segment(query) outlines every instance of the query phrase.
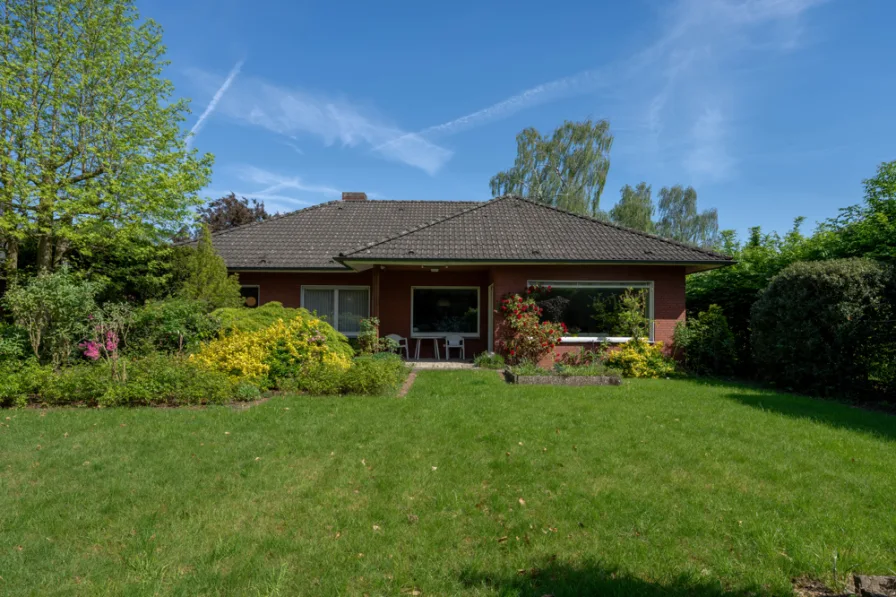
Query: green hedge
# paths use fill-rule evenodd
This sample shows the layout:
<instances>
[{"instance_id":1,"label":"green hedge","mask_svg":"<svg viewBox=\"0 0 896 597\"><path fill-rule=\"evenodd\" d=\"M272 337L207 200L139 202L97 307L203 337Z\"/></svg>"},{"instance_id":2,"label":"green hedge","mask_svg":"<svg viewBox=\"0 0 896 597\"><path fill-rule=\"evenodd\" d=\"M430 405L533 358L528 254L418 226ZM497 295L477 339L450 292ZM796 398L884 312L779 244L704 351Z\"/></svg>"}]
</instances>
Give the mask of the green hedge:
<instances>
[{"instance_id":1,"label":"green hedge","mask_svg":"<svg viewBox=\"0 0 896 597\"><path fill-rule=\"evenodd\" d=\"M341 374L329 372L318 374L314 372L289 379L282 380L280 389L287 391L301 392L311 395L329 395L340 394L363 395L385 395L394 393L408 376L410 369L398 355L383 352L354 358L350 368Z\"/></svg>"},{"instance_id":2,"label":"green hedge","mask_svg":"<svg viewBox=\"0 0 896 597\"><path fill-rule=\"evenodd\" d=\"M793 263L774 278L752 308L752 345L760 376L784 388L810 393L868 398L876 394L894 392L896 349L893 338L896 331L893 292L893 268L865 259Z\"/></svg>"},{"instance_id":3,"label":"green hedge","mask_svg":"<svg viewBox=\"0 0 896 597\"><path fill-rule=\"evenodd\" d=\"M708 309L685 321L677 324L674 333L674 345L675 354L687 371L699 375L716 375L727 376L733 374L738 360L738 352L736 339L721 308L717 305L710 305Z\"/></svg>"},{"instance_id":4,"label":"green hedge","mask_svg":"<svg viewBox=\"0 0 896 597\"><path fill-rule=\"evenodd\" d=\"M234 383L224 374L199 367L182 357L161 355L125 360L126 381L113 380L109 364L104 362L80 364L54 371L51 367L38 365L34 360L0 365L0 406L22 406L30 402L54 405L120 406L217 404L240 400L250 400L259 396L259 390L247 383Z\"/></svg>"}]
</instances>

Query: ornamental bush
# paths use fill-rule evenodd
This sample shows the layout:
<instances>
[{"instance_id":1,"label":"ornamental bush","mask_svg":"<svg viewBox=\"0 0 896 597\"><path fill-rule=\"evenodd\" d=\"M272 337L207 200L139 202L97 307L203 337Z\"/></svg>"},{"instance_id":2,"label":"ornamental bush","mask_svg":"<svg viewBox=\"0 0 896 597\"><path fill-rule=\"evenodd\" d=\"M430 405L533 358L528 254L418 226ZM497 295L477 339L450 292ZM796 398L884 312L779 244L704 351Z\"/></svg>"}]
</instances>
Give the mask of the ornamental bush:
<instances>
[{"instance_id":1,"label":"ornamental bush","mask_svg":"<svg viewBox=\"0 0 896 597\"><path fill-rule=\"evenodd\" d=\"M66 270L61 270L51 274L41 273L21 285L14 285L7 290L3 300L4 305L10 312L16 325L26 331L31 354L43 362L50 362L57 367L66 364L72 356L76 346L89 332L89 315L95 310L95 296L98 289L96 284L82 279Z\"/></svg>"},{"instance_id":2,"label":"ornamental bush","mask_svg":"<svg viewBox=\"0 0 896 597\"><path fill-rule=\"evenodd\" d=\"M128 338L128 352L144 354L155 352L184 354L195 351L202 342L215 337L220 326L219 320L208 314L204 303L181 298L168 298L163 300L147 301L145 305L135 311L133 323Z\"/></svg>"},{"instance_id":3,"label":"ornamental bush","mask_svg":"<svg viewBox=\"0 0 896 597\"><path fill-rule=\"evenodd\" d=\"M24 359L28 342L28 336L26 331L18 326L7 324L0 322L0 363Z\"/></svg>"},{"instance_id":4,"label":"ornamental bush","mask_svg":"<svg viewBox=\"0 0 896 597\"><path fill-rule=\"evenodd\" d=\"M269 302L257 308L224 308L215 310L212 315L220 324L221 333L225 334L237 331L259 331L275 324L280 320L285 321L290 321L297 318L314 319L320 322L317 326L318 331L326 337L326 344L332 349L349 359L354 356L355 350L344 336L333 328L329 323L301 308L287 308L278 302Z\"/></svg>"},{"instance_id":5,"label":"ornamental bush","mask_svg":"<svg viewBox=\"0 0 896 597\"><path fill-rule=\"evenodd\" d=\"M255 331L244 331L236 327L233 331L205 344L191 359L210 369L225 373L235 380L245 379L277 387L279 380L329 372L337 376L350 367L352 350L343 336L325 322L302 311L298 316L286 321L279 319L274 324Z\"/></svg>"},{"instance_id":6,"label":"ornamental bush","mask_svg":"<svg viewBox=\"0 0 896 597\"><path fill-rule=\"evenodd\" d=\"M604 364L608 367L619 370L624 377L631 378L657 378L673 376L676 372L675 361L664 354L662 341L651 344L643 339L635 338L625 343L615 350L608 351L604 359Z\"/></svg>"},{"instance_id":7,"label":"ornamental bush","mask_svg":"<svg viewBox=\"0 0 896 597\"><path fill-rule=\"evenodd\" d=\"M84 363L56 370L49 366L41 366L33 359L21 363L0 365L0 406L24 406L30 402L55 405L120 406L207 404L250 399L258 396L258 388L249 388L245 382L235 383L222 373L209 370L181 357L166 355L154 355L142 358L127 359L127 378L121 379L113 375L110 362Z\"/></svg>"},{"instance_id":8,"label":"ornamental bush","mask_svg":"<svg viewBox=\"0 0 896 597\"><path fill-rule=\"evenodd\" d=\"M752 308L752 342L755 360L761 377L785 388L823 395L839 395L869 398L874 393L896 391L896 341L896 306L892 268L867 259L846 259L817 262L802 262L791 265L775 276Z\"/></svg>"},{"instance_id":9,"label":"ornamental bush","mask_svg":"<svg viewBox=\"0 0 896 597\"><path fill-rule=\"evenodd\" d=\"M398 355L386 352L356 357L353 361L350 368L344 373L341 385L341 392L346 394L365 395L381 395L395 392L409 374L409 368Z\"/></svg>"},{"instance_id":10,"label":"ornamental bush","mask_svg":"<svg viewBox=\"0 0 896 597\"><path fill-rule=\"evenodd\" d=\"M565 324L539 320L543 311L530 295L537 289L530 287L525 298L518 294L507 295L501 301L498 311L503 318L498 330L498 348L510 365L526 362L537 363L552 352L567 330Z\"/></svg>"},{"instance_id":11,"label":"ornamental bush","mask_svg":"<svg viewBox=\"0 0 896 597\"><path fill-rule=\"evenodd\" d=\"M708 310L677 324L674 333L674 348L676 356L687 370L698 375L730 375L734 372L737 359L737 346L735 337L721 308L717 305L710 305Z\"/></svg>"},{"instance_id":12,"label":"ornamental bush","mask_svg":"<svg viewBox=\"0 0 896 597\"><path fill-rule=\"evenodd\" d=\"M505 366L505 360L500 354L494 353L482 352L474 357L474 365L480 368L487 369L503 369Z\"/></svg>"}]
</instances>

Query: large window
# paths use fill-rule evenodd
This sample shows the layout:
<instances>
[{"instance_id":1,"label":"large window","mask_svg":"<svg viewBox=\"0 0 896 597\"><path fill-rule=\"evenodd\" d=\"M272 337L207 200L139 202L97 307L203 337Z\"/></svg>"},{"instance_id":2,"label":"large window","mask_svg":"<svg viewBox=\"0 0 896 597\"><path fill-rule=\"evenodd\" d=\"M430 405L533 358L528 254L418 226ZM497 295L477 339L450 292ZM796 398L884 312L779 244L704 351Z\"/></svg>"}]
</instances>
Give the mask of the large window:
<instances>
[{"instance_id":1,"label":"large window","mask_svg":"<svg viewBox=\"0 0 896 597\"><path fill-rule=\"evenodd\" d=\"M538 281L529 281L529 285L540 289L535 296L537 304L543 309L542 320L565 323L568 329L568 336L564 337L564 341L592 339L625 341L630 335L620 317L621 301L626 292L636 294L641 300L645 316L649 321L648 330L649 339L653 341L653 284L649 282L599 282L577 281Z\"/></svg>"},{"instance_id":2,"label":"large window","mask_svg":"<svg viewBox=\"0 0 896 597\"><path fill-rule=\"evenodd\" d=\"M360 330L360 320L369 317L369 287L353 286L340 287L302 286L302 306L309 311L315 312L327 321L337 330L347 336L356 336Z\"/></svg>"},{"instance_id":3,"label":"large window","mask_svg":"<svg viewBox=\"0 0 896 597\"><path fill-rule=\"evenodd\" d=\"M417 337L442 336L448 334L459 334L470 337L479 337L479 287L412 287L412 336Z\"/></svg>"}]
</instances>

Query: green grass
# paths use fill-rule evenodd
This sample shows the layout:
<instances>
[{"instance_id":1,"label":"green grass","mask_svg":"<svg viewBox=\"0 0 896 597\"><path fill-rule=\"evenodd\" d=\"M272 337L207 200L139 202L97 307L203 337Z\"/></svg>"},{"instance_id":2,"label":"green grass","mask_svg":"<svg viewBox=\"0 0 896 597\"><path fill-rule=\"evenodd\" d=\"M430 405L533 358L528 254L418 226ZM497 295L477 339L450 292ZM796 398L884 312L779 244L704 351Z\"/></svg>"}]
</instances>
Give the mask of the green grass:
<instances>
[{"instance_id":1,"label":"green grass","mask_svg":"<svg viewBox=\"0 0 896 597\"><path fill-rule=\"evenodd\" d=\"M790 594L790 578L806 575L832 583L835 554L838 578L851 571L893 575L896 563L896 419L835 404L729 385L679 380L636 381L617 387L508 386L492 371L424 371L406 398L278 397L254 408L0 410L0 595L400 595L678 595Z\"/></svg>"}]
</instances>

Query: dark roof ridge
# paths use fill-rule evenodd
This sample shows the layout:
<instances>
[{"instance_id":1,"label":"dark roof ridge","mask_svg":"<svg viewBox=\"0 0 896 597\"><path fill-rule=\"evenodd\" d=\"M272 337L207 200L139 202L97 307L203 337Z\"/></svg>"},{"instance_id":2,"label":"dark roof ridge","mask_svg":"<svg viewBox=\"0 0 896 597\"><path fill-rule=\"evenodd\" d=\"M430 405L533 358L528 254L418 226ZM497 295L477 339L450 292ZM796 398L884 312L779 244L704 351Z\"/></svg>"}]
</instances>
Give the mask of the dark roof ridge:
<instances>
[{"instance_id":1,"label":"dark roof ridge","mask_svg":"<svg viewBox=\"0 0 896 597\"><path fill-rule=\"evenodd\" d=\"M627 227L586 215L573 212L550 205L538 202L528 198L514 195L508 197L526 202L531 204L590 221L609 227L621 230L663 242L680 247L701 252L710 256L727 260L732 260L733 258L729 256L682 242L639 230Z\"/></svg>"},{"instance_id":2,"label":"dark roof ridge","mask_svg":"<svg viewBox=\"0 0 896 597\"><path fill-rule=\"evenodd\" d=\"M309 211L326 206L343 203L341 199L336 199L304 207L280 214L276 214L264 220L256 221L222 230L211 233L212 237L220 236L237 230L241 230L267 222L282 219L300 213ZM481 202L462 200L455 201L449 200L412 200L390 199L370 199L369 202L386 203L457 203L461 204L468 203L474 203L479 204L488 202ZM188 244L195 241L191 239L181 244ZM353 204L359 204L363 202L356 202Z\"/></svg>"},{"instance_id":3,"label":"dark roof ridge","mask_svg":"<svg viewBox=\"0 0 896 597\"><path fill-rule=\"evenodd\" d=\"M510 196L501 196L487 201L477 202L477 204L449 215L411 228L394 235L372 242L357 246L346 252L340 252L337 257L347 257L361 251L370 249L374 247L403 237L418 231L466 214L479 209L498 201L502 200Z\"/></svg>"}]
</instances>

